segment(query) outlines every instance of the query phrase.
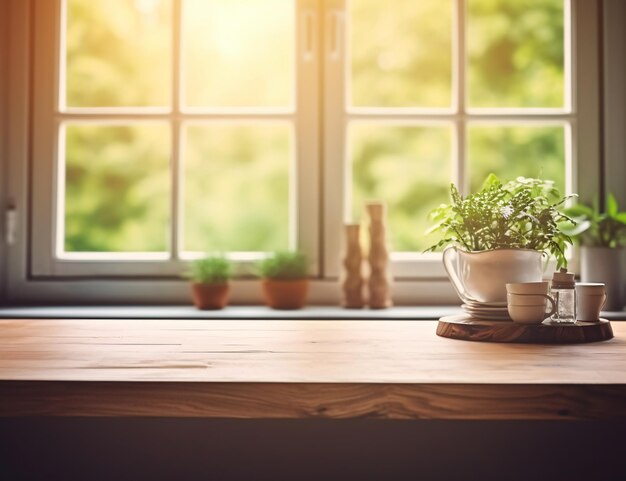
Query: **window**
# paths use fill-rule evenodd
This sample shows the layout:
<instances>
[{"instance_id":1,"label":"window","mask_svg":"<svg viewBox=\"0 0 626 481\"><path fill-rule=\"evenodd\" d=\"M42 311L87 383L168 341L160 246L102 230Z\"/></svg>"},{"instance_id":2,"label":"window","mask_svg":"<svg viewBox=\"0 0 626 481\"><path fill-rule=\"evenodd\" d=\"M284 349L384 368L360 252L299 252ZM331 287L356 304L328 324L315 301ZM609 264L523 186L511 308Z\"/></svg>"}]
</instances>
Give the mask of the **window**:
<instances>
[{"instance_id":1,"label":"window","mask_svg":"<svg viewBox=\"0 0 626 481\"><path fill-rule=\"evenodd\" d=\"M228 252L233 259L244 263L261 257L263 252L306 246L315 264L317 225L300 221L308 212L304 206L317 204L315 173L307 166L316 164L316 98L300 85L315 65L296 53L296 3L290 0L251 1L247 0L118 0L112 1L64 0L47 7L50 17L56 18L57 63L40 66L59 80L57 89L43 88L38 129L54 129L40 136L48 141L35 147L50 173L35 193L42 242L55 248L35 251L33 269L39 275L174 275L181 272L183 262L209 251ZM312 183L298 185L296 176L307 174Z\"/></svg>"},{"instance_id":2,"label":"window","mask_svg":"<svg viewBox=\"0 0 626 481\"><path fill-rule=\"evenodd\" d=\"M596 190L598 135L578 135L597 126L596 3L573 0L287 0L33 0L15 8L14 17L33 18L31 184L25 199L32 201L29 243L23 246L23 280L49 288L89 278L93 296L131 295L136 288L145 299L172 286L187 261L206 251L227 251L245 277L251 263L274 249L300 248L309 254L313 274L319 279L319 299L325 299L338 275L343 223L362 220L363 202L374 198L387 202L393 271L407 299L420 279L444 279L438 255L421 253L433 241L425 236L428 211L446 199L450 181L469 193L492 171L506 178L519 175L551 177L564 192ZM254 300L251 287L241 299Z\"/></svg>"},{"instance_id":3,"label":"window","mask_svg":"<svg viewBox=\"0 0 626 481\"><path fill-rule=\"evenodd\" d=\"M490 171L506 178L521 176L552 178L564 193L573 191L574 125L577 116L572 104L571 59L572 47L570 2L560 0L496 1L473 0L442 2L437 0L380 2L355 0L346 4L345 49L329 73L329 84L344 85L330 105L329 117L339 119L326 135L347 153L344 177L332 184L335 190L346 186L344 215L359 219L365 198L383 198L389 206L389 223L395 252L392 257L396 276L433 276L439 264L438 257L419 254L435 241L424 234L428 226L427 213L441 203L448 201L448 185L453 181L466 192L477 189ZM337 214L334 226L327 229L329 245L342 219Z\"/></svg>"}]
</instances>

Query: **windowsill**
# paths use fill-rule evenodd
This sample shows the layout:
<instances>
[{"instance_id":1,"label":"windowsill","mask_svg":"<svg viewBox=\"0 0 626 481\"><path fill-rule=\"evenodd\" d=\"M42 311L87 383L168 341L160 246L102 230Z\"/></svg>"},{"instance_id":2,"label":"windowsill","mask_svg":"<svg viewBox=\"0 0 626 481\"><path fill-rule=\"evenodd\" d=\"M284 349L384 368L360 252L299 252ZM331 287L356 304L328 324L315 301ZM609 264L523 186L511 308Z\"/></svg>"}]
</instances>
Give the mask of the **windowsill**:
<instances>
[{"instance_id":1,"label":"windowsill","mask_svg":"<svg viewBox=\"0 0 626 481\"><path fill-rule=\"evenodd\" d=\"M311 306L298 310L273 310L263 306L232 306L216 311L202 311L186 305L150 306L66 306L42 306L32 307L20 306L0 308L0 318L105 318L118 319L122 318L161 319L304 319L327 320L337 319L346 320L388 319L393 320L431 320L446 316L464 313L459 306L400 306L382 310L358 309L345 309L334 306ZM602 317L613 320L626 318L626 311L602 312Z\"/></svg>"},{"instance_id":2,"label":"windowsill","mask_svg":"<svg viewBox=\"0 0 626 481\"><path fill-rule=\"evenodd\" d=\"M142 306L66 306L8 307L0 308L0 318L113 318L196 319L339 319L391 319L398 320L421 319L435 319L443 316L463 313L458 306L424 306L414 307L400 306L382 310L358 309L345 309L333 306L311 306L298 310L274 310L260 305L242 306L230 306L222 310L199 310L190 305Z\"/></svg>"}]
</instances>

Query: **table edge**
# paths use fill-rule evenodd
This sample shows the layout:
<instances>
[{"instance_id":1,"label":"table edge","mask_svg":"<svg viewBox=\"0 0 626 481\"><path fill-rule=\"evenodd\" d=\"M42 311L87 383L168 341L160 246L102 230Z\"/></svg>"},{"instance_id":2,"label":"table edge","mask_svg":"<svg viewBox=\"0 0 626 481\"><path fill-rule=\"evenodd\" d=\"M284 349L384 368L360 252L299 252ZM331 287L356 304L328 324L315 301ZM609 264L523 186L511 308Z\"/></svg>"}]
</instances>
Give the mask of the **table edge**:
<instances>
[{"instance_id":1,"label":"table edge","mask_svg":"<svg viewBox=\"0 0 626 481\"><path fill-rule=\"evenodd\" d=\"M0 381L0 417L43 416L130 417L182 417L260 419L345 419L358 418L381 419L515 420L561 420L626 419L626 384L498 384L384 383L263 383L193 382L27 381Z\"/></svg>"}]
</instances>

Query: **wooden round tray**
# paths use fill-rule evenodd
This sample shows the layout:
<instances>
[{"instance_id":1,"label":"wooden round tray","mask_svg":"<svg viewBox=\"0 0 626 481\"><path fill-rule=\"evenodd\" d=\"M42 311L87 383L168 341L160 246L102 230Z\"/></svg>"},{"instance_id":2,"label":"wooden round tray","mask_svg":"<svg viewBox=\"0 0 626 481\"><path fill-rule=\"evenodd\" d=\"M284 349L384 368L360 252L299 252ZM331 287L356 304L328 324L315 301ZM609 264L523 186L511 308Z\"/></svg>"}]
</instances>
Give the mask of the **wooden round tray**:
<instances>
[{"instance_id":1,"label":"wooden round tray","mask_svg":"<svg viewBox=\"0 0 626 481\"><path fill-rule=\"evenodd\" d=\"M608 320L601 319L597 322L586 322L578 321L574 324L554 324L547 320L540 324L522 324L511 321L492 321L473 318L466 314L442 317L439 321L436 332L438 336L462 340L490 342L553 344L584 343L608 340L614 337L611 325Z\"/></svg>"}]
</instances>

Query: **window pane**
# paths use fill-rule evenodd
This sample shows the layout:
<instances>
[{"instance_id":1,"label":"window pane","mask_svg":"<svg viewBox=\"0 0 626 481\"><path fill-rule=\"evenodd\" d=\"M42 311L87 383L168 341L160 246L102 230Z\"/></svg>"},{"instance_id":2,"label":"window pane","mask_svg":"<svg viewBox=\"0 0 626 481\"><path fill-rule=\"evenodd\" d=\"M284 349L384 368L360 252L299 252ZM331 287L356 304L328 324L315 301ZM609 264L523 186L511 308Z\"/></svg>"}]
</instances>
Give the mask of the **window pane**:
<instances>
[{"instance_id":1,"label":"window pane","mask_svg":"<svg viewBox=\"0 0 626 481\"><path fill-rule=\"evenodd\" d=\"M351 102L356 106L395 107L451 107L452 26L452 0L390 0L385 2L378 0L352 0L349 9L350 17L351 87L352 91Z\"/></svg>"},{"instance_id":2,"label":"window pane","mask_svg":"<svg viewBox=\"0 0 626 481\"><path fill-rule=\"evenodd\" d=\"M187 126L184 162L184 251L268 251L288 248L289 236L289 167L291 163L291 126L280 124L269 124L249 126L217 124Z\"/></svg>"},{"instance_id":3,"label":"window pane","mask_svg":"<svg viewBox=\"0 0 626 481\"><path fill-rule=\"evenodd\" d=\"M369 200L381 200L386 202L388 207L388 236L394 251L421 251L430 246L437 239L427 237L424 232L429 226L428 213L441 203L447 201L451 174L451 129L446 127L396 126L353 123L348 130L352 154L352 214L355 221L364 219L364 204Z\"/></svg>"},{"instance_id":4,"label":"window pane","mask_svg":"<svg viewBox=\"0 0 626 481\"><path fill-rule=\"evenodd\" d=\"M539 178L554 181L557 188L563 193L565 192L565 139L564 126L513 126L482 125L468 127L470 189L477 192L488 174L494 172L501 180L510 180L520 176Z\"/></svg>"},{"instance_id":5,"label":"window pane","mask_svg":"<svg viewBox=\"0 0 626 481\"><path fill-rule=\"evenodd\" d=\"M66 57L67 61L66 84L66 101L68 107L166 106L170 103L171 69L171 21L170 0L67 0Z\"/></svg>"},{"instance_id":6,"label":"window pane","mask_svg":"<svg viewBox=\"0 0 626 481\"><path fill-rule=\"evenodd\" d=\"M194 107L285 107L293 104L294 90L294 57L295 35L294 23L295 15L293 0L185 0L183 7L183 34L185 86L185 104Z\"/></svg>"},{"instance_id":7,"label":"window pane","mask_svg":"<svg viewBox=\"0 0 626 481\"><path fill-rule=\"evenodd\" d=\"M469 107L564 107L564 0L468 0L467 40L469 59Z\"/></svg>"},{"instance_id":8,"label":"window pane","mask_svg":"<svg viewBox=\"0 0 626 481\"><path fill-rule=\"evenodd\" d=\"M75 124L66 125L65 204L65 252L116 252L163 251L167 249L168 243L170 182L169 178L170 132L166 124L151 123L131 125Z\"/></svg>"}]
</instances>

